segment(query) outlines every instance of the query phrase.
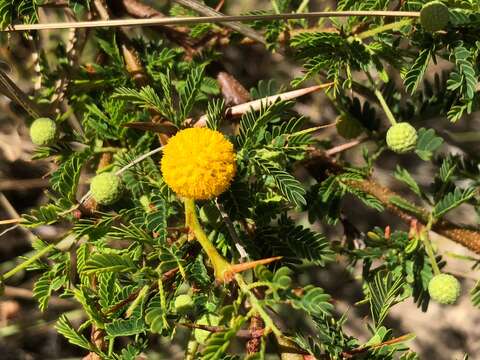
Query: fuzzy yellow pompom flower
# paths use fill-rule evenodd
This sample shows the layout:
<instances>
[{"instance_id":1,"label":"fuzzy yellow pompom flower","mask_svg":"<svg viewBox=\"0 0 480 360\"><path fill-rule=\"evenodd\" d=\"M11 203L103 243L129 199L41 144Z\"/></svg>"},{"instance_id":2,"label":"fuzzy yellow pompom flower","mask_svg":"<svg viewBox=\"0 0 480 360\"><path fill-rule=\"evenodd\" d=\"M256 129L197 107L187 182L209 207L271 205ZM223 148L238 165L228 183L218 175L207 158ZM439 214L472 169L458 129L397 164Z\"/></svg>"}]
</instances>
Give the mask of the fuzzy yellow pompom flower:
<instances>
[{"instance_id":1,"label":"fuzzy yellow pompom flower","mask_svg":"<svg viewBox=\"0 0 480 360\"><path fill-rule=\"evenodd\" d=\"M229 186L236 172L236 160L233 145L220 132L205 128L189 128L180 131L173 137L169 141L163 150L163 157L161 161L161 168L164 179L167 184L174 192L183 197L195 200L204 200L213 198L224 192Z\"/></svg>"}]
</instances>

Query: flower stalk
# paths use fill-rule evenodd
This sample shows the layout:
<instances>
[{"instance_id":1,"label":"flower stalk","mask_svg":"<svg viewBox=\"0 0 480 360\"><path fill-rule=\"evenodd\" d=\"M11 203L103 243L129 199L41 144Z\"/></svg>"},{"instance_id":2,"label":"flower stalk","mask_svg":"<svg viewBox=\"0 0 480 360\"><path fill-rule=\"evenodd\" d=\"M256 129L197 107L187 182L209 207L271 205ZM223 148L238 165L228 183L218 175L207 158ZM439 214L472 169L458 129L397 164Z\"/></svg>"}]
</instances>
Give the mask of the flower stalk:
<instances>
[{"instance_id":1,"label":"flower stalk","mask_svg":"<svg viewBox=\"0 0 480 360\"><path fill-rule=\"evenodd\" d=\"M274 257L238 264L230 264L217 250L208 238L203 229L198 219L195 206L195 202L193 199L185 198L184 200L186 225L191 231L206 253L214 269L214 274L217 281L221 283L227 283L231 281L235 278L235 274L241 272L248 270L260 265L265 265L274 261L281 259L281 257Z\"/></svg>"}]
</instances>

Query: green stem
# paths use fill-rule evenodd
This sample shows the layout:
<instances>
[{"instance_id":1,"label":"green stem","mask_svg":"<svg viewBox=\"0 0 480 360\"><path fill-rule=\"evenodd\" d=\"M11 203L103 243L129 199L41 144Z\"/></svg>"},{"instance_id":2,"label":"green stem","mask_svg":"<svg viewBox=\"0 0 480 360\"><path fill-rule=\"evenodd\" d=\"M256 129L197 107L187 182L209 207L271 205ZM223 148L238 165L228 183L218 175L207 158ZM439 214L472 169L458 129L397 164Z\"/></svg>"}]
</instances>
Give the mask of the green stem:
<instances>
[{"instance_id":1,"label":"green stem","mask_svg":"<svg viewBox=\"0 0 480 360\"><path fill-rule=\"evenodd\" d=\"M396 124L396 120L380 90L377 89L377 85L374 80L369 71L365 71L365 73L374 89L374 93L392 126Z\"/></svg>"},{"instance_id":2,"label":"green stem","mask_svg":"<svg viewBox=\"0 0 480 360\"><path fill-rule=\"evenodd\" d=\"M185 206L186 226L193 231L197 240L205 251L211 262L214 269L215 276L218 281L224 281L231 271L231 266L216 249L212 243L211 243L200 224L196 212L194 199L185 199L184 202Z\"/></svg>"},{"instance_id":3,"label":"green stem","mask_svg":"<svg viewBox=\"0 0 480 360\"><path fill-rule=\"evenodd\" d=\"M437 275L441 274L441 272L438 266L432 246L429 237L429 232L433 223L433 218L431 215L427 224L422 230L420 236L423 243L430 262L433 269L434 274Z\"/></svg>"},{"instance_id":4,"label":"green stem","mask_svg":"<svg viewBox=\"0 0 480 360\"><path fill-rule=\"evenodd\" d=\"M145 285L140 291L135 299L131 304L127 310L126 313L126 318L128 318L132 315L133 311L137 308L148 293L150 287L149 285Z\"/></svg>"},{"instance_id":5,"label":"green stem","mask_svg":"<svg viewBox=\"0 0 480 360\"><path fill-rule=\"evenodd\" d=\"M360 33L356 35L351 36L349 39L365 39L373 36L377 34L391 30L396 30L401 28L412 23L412 19L404 19L399 21L380 26Z\"/></svg>"},{"instance_id":6,"label":"green stem","mask_svg":"<svg viewBox=\"0 0 480 360\"><path fill-rule=\"evenodd\" d=\"M378 100L388 119L392 126L396 124L397 122L394 116L384 98L381 92L377 89L374 92Z\"/></svg>"},{"instance_id":7,"label":"green stem","mask_svg":"<svg viewBox=\"0 0 480 360\"><path fill-rule=\"evenodd\" d=\"M103 148L98 148L94 149L94 152L97 153L116 152L118 152L122 150L122 148L116 147L101 147Z\"/></svg>"},{"instance_id":8,"label":"green stem","mask_svg":"<svg viewBox=\"0 0 480 360\"><path fill-rule=\"evenodd\" d=\"M236 274L235 277L237 283L242 293L247 296L253 311L259 314L262 319L265 323L265 328L270 330L277 336L282 336L282 333L274 323L270 316L266 312L263 307L260 303L258 298L251 292L248 285L240 274Z\"/></svg>"},{"instance_id":9,"label":"green stem","mask_svg":"<svg viewBox=\"0 0 480 360\"><path fill-rule=\"evenodd\" d=\"M50 252L55 246L52 244L44 248L39 251L31 257L25 261L9 271L3 275L3 280L5 280L11 277L20 271L23 270L43 256Z\"/></svg>"}]
</instances>

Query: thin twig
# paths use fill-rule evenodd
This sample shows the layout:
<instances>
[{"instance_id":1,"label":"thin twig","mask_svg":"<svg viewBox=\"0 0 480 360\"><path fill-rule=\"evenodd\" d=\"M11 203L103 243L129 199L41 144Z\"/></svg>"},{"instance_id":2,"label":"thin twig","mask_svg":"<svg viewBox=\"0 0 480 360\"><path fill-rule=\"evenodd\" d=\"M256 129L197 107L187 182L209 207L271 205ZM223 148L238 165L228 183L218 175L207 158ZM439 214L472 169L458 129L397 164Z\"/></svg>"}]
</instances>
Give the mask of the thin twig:
<instances>
[{"instance_id":1,"label":"thin twig","mask_svg":"<svg viewBox=\"0 0 480 360\"><path fill-rule=\"evenodd\" d=\"M0 69L0 93L6 96L20 105L31 117L36 118L47 115L38 105L29 98L27 94L22 91L9 77L4 71Z\"/></svg>"},{"instance_id":2,"label":"thin twig","mask_svg":"<svg viewBox=\"0 0 480 360\"><path fill-rule=\"evenodd\" d=\"M15 229L21 225L18 224L16 224L6 229L0 233L0 237L4 236L6 234L11 231L15 230Z\"/></svg>"},{"instance_id":3,"label":"thin twig","mask_svg":"<svg viewBox=\"0 0 480 360\"><path fill-rule=\"evenodd\" d=\"M11 218L13 219L0 220L0 225L17 224L19 223L24 219L20 218Z\"/></svg>"},{"instance_id":4,"label":"thin twig","mask_svg":"<svg viewBox=\"0 0 480 360\"><path fill-rule=\"evenodd\" d=\"M337 154L352 148L362 143L368 139L366 138L362 138L364 139L358 139L336 146L325 151L326 156L333 156Z\"/></svg>"},{"instance_id":5,"label":"thin twig","mask_svg":"<svg viewBox=\"0 0 480 360\"><path fill-rule=\"evenodd\" d=\"M225 210L223 205L216 198L215 202L216 206L219 211L224 222L231 237L240 256L239 262L242 262L248 259L249 255L245 249L246 247L242 240L239 237L236 232L232 221L229 216Z\"/></svg>"},{"instance_id":6,"label":"thin twig","mask_svg":"<svg viewBox=\"0 0 480 360\"><path fill-rule=\"evenodd\" d=\"M0 203L10 216L14 218L20 218L19 214L10 202L2 192L0 192ZM29 241L33 241L35 239L35 235L32 232L25 228L21 227L20 229L27 237Z\"/></svg>"},{"instance_id":7,"label":"thin twig","mask_svg":"<svg viewBox=\"0 0 480 360\"><path fill-rule=\"evenodd\" d=\"M33 291L28 289L17 287L9 286L5 286L4 296L12 298L17 298L31 300L34 298ZM69 300L56 297L52 296L49 300L49 305L58 306L68 306L72 307L77 305L75 303Z\"/></svg>"},{"instance_id":8,"label":"thin twig","mask_svg":"<svg viewBox=\"0 0 480 360\"><path fill-rule=\"evenodd\" d=\"M120 175L127 170L152 155L162 151L163 147L163 146L156 148L140 156L134 160L117 171L116 170L115 175ZM91 193L89 190L81 199L79 202L81 204L83 203L91 197Z\"/></svg>"},{"instance_id":9,"label":"thin twig","mask_svg":"<svg viewBox=\"0 0 480 360\"><path fill-rule=\"evenodd\" d=\"M193 10L205 16L225 17L225 15L218 11L204 4L194 0L174 0L175 2L180 4ZM224 26L236 31L249 38L263 44L266 44L266 40L264 38L262 34L247 26L237 22L232 22L224 22Z\"/></svg>"},{"instance_id":10,"label":"thin twig","mask_svg":"<svg viewBox=\"0 0 480 360\"><path fill-rule=\"evenodd\" d=\"M0 31L1 32L8 32L38 30L57 29L84 28L112 27L131 26L170 25L188 24L211 23L223 23L235 21L248 22L261 20L265 21L276 20L301 19L309 19L335 17L351 17L358 16L363 17L367 16L388 17L406 17L417 18L420 16L419 12L391 11L334 11L330 12L291 13L261 15L244 15L222 16L186 17L171 17L163 18L106 20L71 22L60 22L44 24L27 24L11 25Z\"/></svg>"},{"instance_id":11,"label":"thin twig","mask_svg":"<svg viewBox=\"0 0 480 360\"><path fill-rule=\"evenodd\" d=\"M333 81L325 84L317 85L306 88L304 88L267 97L242 104L227 108L225 112L227 116L234 117L238 117L251 110L258 111L262 106L269 105L277 101L286 101L294 99L329 87L333 85ZM206 126L208 116L203 114L194 125L196 127L202 127Z\"/></svg>"}]
</instances>

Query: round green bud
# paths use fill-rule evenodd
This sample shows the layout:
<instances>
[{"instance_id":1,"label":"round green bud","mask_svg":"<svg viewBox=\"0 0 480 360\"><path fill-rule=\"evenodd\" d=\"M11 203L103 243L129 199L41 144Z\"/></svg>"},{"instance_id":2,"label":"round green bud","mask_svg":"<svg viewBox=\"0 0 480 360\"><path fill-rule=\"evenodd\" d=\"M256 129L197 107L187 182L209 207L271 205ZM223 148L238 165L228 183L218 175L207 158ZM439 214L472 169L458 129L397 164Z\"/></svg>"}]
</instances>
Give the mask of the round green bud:
<instances>
[{"instance_id":1,"label":"round green bud","mask_svg":"<svg viewBox=\"0 0 480 360\"><path fill-rule=\"evenodd\" d=\"M449 274L440 274L433 277L430 281L428 285L428 290L431 298L435 301L441 304L454 304L457 300L459 296L461 291L461 287L459 281L453 276Z\"/></svg>"},{"instance_id":2,"label":"round green bud","mask_svg":"<svg viewBox=\"0 0 480 360\"><path fill-rule=\"evenodd\" d=\"M355 119L353 119L347 116L339 116L336 121L336 128L339 135L346 139L352 139L357 137L363 132L363 128L361 124Z\"/></svg>"},{"instance_id":3,"label":"round green bud","mask_svg":"<svg viewBox=\"0 0 480 360\"><path fill-rule=\"evenodd\" d=\"M389 149L397 153L404 153L409 152L415 149L416 143L418 138L416 129L408 123L398 123L391 126L387 132L386 137L386 142Z\"/></svg>"},{"instance_id":4,"label":"round green bud","mask_svg":"<svg viewBox=\"0 0 480 360\"><path fill-rule=\"evenodd\" d=\"M94 177L91 182L90 189L93 199L98 203L102 205L108 205L113 203L117 201L120 197L122 193L122 183L120 178L116 174L109 172L105 172L107 173L102 173Z\"/></svg>"},{"instance_id":5,"label":"round green bud","mask_svg":"<svg viewBox=\"0 0 480 360\"><path fill-rule=\"evenodd\" d=\"M37 118L32 124L30 128L30 136L32 141L35 145L42 146L47 146L52 144L56 140L57 136L57 128L56 123L52 120L48 118Z\"/></svg>"},{"instance_id":6,"label":"round green bud","mask_svg":"<svg viewBox=\"0 0 480 360\"><path fill-rule=\"evenodd\" d=\"M184 294L176 297L174 301L174 307L177 313L181 314L185 314L190 312L194 309L194 304L193 300L190 295Z\"/></svg>"},{"instance_id":7,"label":"round green bud","mask_svg":"<svg viewBox=\"0 0 480 360\"><path fill-rule=\"evenodd\" d=\"M220 321L220 317L214 314L204 314L195 324L202 325L216 326L218 325ZM194 332L194 336L197 342L201 344L204 344L211 333L210 331L199 329L195 329Z\"/></svg>"},{"instance_id":8,"label":"round green bud","mask_svg":"<svg viewBox=\"0 0 480 360\"><path fill-rule=\"evenodd\" d=\"M449 14L448 7L440 1L431 1L423 6L420 12L420 22L422 26L426 31L433 32L444 29L447 25L449 21Z\"/></svg>"}]
</instances>

